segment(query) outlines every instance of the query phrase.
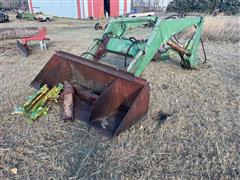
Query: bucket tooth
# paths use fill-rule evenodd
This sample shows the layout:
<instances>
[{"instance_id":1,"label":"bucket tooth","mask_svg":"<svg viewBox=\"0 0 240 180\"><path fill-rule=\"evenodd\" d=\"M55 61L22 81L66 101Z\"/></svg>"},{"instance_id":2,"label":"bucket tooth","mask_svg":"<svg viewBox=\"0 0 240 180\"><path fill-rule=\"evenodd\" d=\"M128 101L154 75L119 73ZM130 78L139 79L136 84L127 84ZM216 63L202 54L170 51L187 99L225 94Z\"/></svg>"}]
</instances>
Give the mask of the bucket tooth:
<instances>
[{"instance_id":1,"label":"bucket tooth","mask_svg":"<svg viewBox=\"0 0 240 180\"><path fill-rule=\"evenodd\" d=\"M143 117L147 113L149 102L149 86L145 79L137 77L130 73L113 67L108 65L85 59L85 58L73 55L62 51L57 51L51 58L32 82L32 86L38 89L44 84L47 84L50 88L60 82L68 81L74 89L74 102L73 111L74 118L82 121L94 128L99 132L108 137L114 137L132 126L137 121Z\"/></svg>"}]
</instances>

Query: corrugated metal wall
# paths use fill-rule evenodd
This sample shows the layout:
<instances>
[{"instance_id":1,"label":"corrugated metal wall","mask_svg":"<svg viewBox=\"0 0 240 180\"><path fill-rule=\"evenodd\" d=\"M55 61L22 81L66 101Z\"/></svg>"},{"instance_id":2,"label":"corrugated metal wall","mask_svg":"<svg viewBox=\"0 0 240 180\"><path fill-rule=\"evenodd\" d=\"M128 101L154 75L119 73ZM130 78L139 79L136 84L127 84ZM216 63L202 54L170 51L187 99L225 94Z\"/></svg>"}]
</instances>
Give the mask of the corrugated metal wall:
<instances>
[{"instance_id":1,"label":"corrugated metal wall","mask_svg":"<svg viewBox=\"0 0 240 180\"><path fill-rule=\"evenodd\" d=\"M77 18L82 19L86 19L90 17L99 18L103 16L104 10L104 0L28 0L29 8L32 13L41 12L51 15L62 17ZM131 9L131 0L110 0L110 16L118 16L129 13Z\"/></svg>"},{"instance_id":2,"label":"corrugated metal wall","mask_svg":"<svg viewBox=\"0 0 240 180\"><path fill-rule=\"evenodd\" d=\"M114 17L115 16L123 16L125 14L129 13L131 10L131 0L110 0L110 16Z\"/></svg>"},{"instance_id":3,"label":"corrugated metal wall","mask_svg":"<svg viewBox=\"0 0 240 180\"><path fill-rule=\"evenodd\" d=\"M28 8L31 10L31 8L34 13L38 12L42 12L46 14L51 15L62 17L76 18L78 17L77 10L77 5L76 0L28 0L29 2L29 6L32 4L32 5L33 6Z\"/></svg>"}]
</instances>

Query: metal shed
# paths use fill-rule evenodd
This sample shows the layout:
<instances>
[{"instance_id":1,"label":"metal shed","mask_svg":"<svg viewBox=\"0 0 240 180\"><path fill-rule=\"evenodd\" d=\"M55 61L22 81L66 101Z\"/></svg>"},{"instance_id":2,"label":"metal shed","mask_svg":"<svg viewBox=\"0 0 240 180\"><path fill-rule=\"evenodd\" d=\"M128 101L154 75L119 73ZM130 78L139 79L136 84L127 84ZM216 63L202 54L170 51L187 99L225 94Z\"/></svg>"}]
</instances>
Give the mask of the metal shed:
<instances>
[{"instance_id":1,"label":"metal shed","mask_svg":"<svg viewBox=\"0 0 240 180\"><path fill-rule=\"evenodd\" d=\"M47 14L55 16L73 18L86 19L90 17L96 18L100 18L103 14L104 12L108 12L109 15L113 17L116 16L120 16L129 13L131 9L131 0L28 0L28 2L29 8L31 13L44 12L42 13Z\"/></svg>"}]
</instances>

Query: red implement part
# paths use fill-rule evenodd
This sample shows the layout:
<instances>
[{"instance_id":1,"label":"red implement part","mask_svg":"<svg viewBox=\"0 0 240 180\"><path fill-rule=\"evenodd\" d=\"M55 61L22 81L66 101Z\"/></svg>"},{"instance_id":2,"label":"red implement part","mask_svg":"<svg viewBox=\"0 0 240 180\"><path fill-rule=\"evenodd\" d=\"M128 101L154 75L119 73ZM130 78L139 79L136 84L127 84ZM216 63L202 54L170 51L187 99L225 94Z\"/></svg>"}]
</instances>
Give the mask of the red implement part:
<instances>
[{"instance_id":1,"label":"red implement part","mask_svg":"<svg viewBox=\"0 0 240 180\"><path fill-rule=\"evenodd\" d=\"M143 79L123 70L120 70L111 66L93 61L61 51L59 51L51 57L51 58L32 82L32 86L38 89L43 85L46 84L51 87L60 82L68 81L73 86L75 91L74 96L74 105L73 110L75 118L85 122L107 137L115 137L132 126L137 121L143 117L147 113L149 102L149 84Z\"/></svg>"},{"instance_id":2,"label":"red implement part","mask_svg":"<svg viewBox=\"0 0 240 180\"><path fill-rule=\"evenodd\" d=\"M68 81L64 81L64 89L62 93L64 101L63 102L63 116L62 118L64 121L69 120L73 120L73 108L74 102L73 98L74 94L74 90L72 86Z\"/></svg>"},{"instance_id":3,"label":"red implement part","mask_svg":"<svg viewBox=\"0 0 240 180\"><path fill-rule=\"evenodd\" d=\"M47 32L47 31L46 27L41 27L43 28L39 29L38 33L37 33L34 35L30 37L27 37L21 38L21 41L23 45L28 45L26 44L30 41L38 41L49 40L49 38L46 38Z\"/></svg>"}]
</instances>

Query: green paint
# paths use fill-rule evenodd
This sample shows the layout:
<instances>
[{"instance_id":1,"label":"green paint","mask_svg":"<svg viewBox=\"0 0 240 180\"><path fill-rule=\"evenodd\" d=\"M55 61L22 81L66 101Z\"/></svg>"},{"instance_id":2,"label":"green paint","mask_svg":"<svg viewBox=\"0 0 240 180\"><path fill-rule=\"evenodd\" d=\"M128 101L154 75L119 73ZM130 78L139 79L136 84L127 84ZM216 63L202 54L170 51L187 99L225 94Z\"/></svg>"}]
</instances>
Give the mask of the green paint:
<instances>
[{"instance_id":1,"label":"green paint","mask_svg":"<svg viewBox=\"0 0 240 180\"><path fill-rule=\"evenodd\" d=\"M95 55L101 43L105 37L110 38L106 45L107 52L109 52L126 56L126 54L134 58L127 68L127 71L132 72L136 76L140 76L143 72L158 50L162 45L166 45L167 41L171 39L173 35L183 31L190 27L195 26L196 28L195 35L192 39L187 49L191 55L185 55L183 60L185 65L189 68L194 68L197 66L198 62L196 57L197 49L198 48L203 28L203 17L193 17L187 18L173 19L161 20L159 17L154 16L150 17L145 17L123 18L114 19L110 21L103 35L99 40L95 42L88 52ZM124 35L127 31L127 30L148 25L150 24L154 26L153 32L149 36L146 41L138 41L124 37ZM86 54L82 56L91 60L93 59L93 55ZM160 55L165 59L169 56L170 53ZM170 49L171 51L175 51L174 49Z\"/></svg>"},{"instance_id":2,"label":"green paint","mask_svg":"<svg viewBox=\"0 0 240 180\"><path fill-rule=\"evenodd\" d=\"M35 120L41 116L46 115L49 109L49 107L46 107L47 102L52 100L57 101L58 98L61 91L63 90L64 86L63 84L59 83L49 90L49 89L46 84L31 96L28 97L27 100L22 107L17 107L13 113L14 114L25 114L29 118L26 122L29 124L30 124Z\"/></svg>"}]
</instances>

